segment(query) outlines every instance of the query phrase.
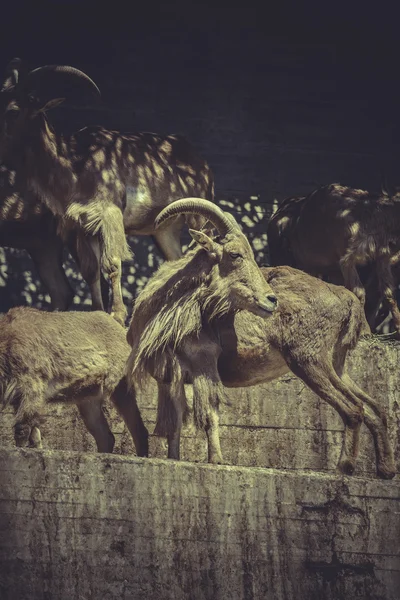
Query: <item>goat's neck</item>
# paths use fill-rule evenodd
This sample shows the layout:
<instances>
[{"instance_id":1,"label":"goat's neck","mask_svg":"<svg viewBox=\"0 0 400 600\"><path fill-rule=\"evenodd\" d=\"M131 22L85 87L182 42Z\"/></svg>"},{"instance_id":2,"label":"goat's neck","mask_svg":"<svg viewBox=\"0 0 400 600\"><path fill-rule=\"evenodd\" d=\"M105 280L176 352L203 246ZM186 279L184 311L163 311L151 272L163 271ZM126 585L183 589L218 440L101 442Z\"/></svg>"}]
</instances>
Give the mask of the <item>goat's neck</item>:
<instances>
[{"instance_id":1,"label":"goat's neck","mask_svg":"<svg viewBox=\"0 0 400 600\"><path fill-rule=\"evenodd\" d=\"M77 179L74 175L68 151L68 147L62 135L57 135L47 121L44 115L40 115L32 122L25 148L26 161L24 167L27 183L49 206L53 212L62 213L64 203L74 195Z\"/></svg>"}]
</instances>

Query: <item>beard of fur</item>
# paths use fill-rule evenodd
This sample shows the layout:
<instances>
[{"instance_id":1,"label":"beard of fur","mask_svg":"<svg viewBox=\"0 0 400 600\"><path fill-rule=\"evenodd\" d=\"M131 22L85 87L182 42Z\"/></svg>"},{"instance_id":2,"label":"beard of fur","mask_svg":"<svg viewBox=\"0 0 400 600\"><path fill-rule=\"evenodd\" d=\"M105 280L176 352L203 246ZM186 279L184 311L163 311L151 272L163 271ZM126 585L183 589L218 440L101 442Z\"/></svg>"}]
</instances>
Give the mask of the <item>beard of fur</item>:
<instances>
[{"instance_id":1,"label":"beard of fur","mask_svg":"<svg viewBox=\"0 0 400 600\"><path fill-rule=\"evenodd\" d=\"M176 261L164 263L152 278L137 299L132 317L128 339L132 345L132 351L129 361L128 370L138 383L143 382L150 368L154 368L164 362L163 355L168 350L176 352L187 338L191 336L198 337L204 323L228 313L232 308L229 292L224 286L217 271L218 266L203 249L196 249Z\"/></svg>"}]
</instances>

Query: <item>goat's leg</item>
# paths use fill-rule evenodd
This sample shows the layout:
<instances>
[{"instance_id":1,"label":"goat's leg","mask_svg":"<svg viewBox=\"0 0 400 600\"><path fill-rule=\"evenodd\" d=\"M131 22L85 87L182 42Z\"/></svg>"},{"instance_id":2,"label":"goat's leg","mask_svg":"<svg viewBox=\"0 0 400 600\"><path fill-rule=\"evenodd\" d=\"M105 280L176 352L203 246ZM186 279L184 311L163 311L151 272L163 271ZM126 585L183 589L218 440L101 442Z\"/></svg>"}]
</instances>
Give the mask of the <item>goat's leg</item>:
<instances>
[{"instance_id":1,"label":"goat's leg","mask_svg":"<svg viewBox=\"0 0 400 600\"><path fill-rule=\"evenodd\" d=\"M14 427L14 439L17 446L22 447L29 445L33 447L41 448L41 437L39 427L42 421L43 406L45 403L45 386L43 381L39 378L37 379L29 373L26 375L20 374L18 383L19 393L19 400L15 416Z\"/></svg>"},{"instance_id":2,"label":"goat's leg","mask_svg":"<svg viewBox=\"0 0 400 600\"><path fill-rule=\"evenodd\" d=\"M157 420L154 433L167 438L168 452L168 459L180 460L180 442L182 426L186 418L188 411L187 402L184 387L183 377L179 366L175 365L179 370L173 377L172 383L168 383L158 382L158 401Z\"/></svg>"},{"instance_id":3,"label":"goat's leg","mask_svg":"<svg viewBox=\"0 0 400 600\"><path fill-rule=\"evenodd\" d=\"M101 393L86 397L77 404L80 413L87 429L95 439L98 451L103 452L112 453L115 443L115 439L110 429L102 409L103 399L103 395Z\"/></svg>"},{"instance_id":4,"label":"goat's leg","mask_svg":"<svg viewBox=\"0 0 400 600\"><path fill-rule=\"evenodd\" d=\"M223 464L223 458L220 444L219 427L219 415L216 409L211 405L207 419L206 428L205 428L208 441L208 462L215 464Z\"/></svg>"},{"instance_id":5,"label":"goat's leg","mask_svg":"<svg viewBox=\"0 0 400 600\"><path fill-rule=\"evenodd\" d=\"M363 417L362 402L359 400L355 401L351 395L342 393L341 389L332 383L331 379L335 376L339 379L336 374L332 365L312 364L305 363L301 365L294 361L290 365L291 370L307 384L320 398L324 400L336 410L342 418L345 428L339 467L342 471L348 474L352 474L354 470L359 448L359 432Z\"/></svg>"},{"instance_id":6,"label":"goat's leg","mask_svg":"<svg viewBox=\"0 0 400 600\"><path fill-rule=\"evenodd\" d=\"M395 292L395 285L390 263L390 255L387 248L380 249L380 254L376 261L376 267L379 284L384 303L391 312L398 338L400 335L400 313Z\"/></svg>"},{"instance_id":7,"label":"goat's leg","mask_svg":"<svg viewBox=\"0 0 400 600\"><path fill-rule=\"evenodd\" d=\"M182 348L185 362L188 366L188 371L192 377L193 393L193 405L194 421L197 427L202 429L206 432L208 443L208 462L216 464L223 464L223 459L220 445L219 432L219 421L218 410L220 400L225 397L225 391L218 372L218 359L221 352L221 348L208 333L200 333L199 338L185 342Z\"/></svg>"},{"instance_id":8,"label":"goat's leg","mask_svg":"<svg viewBox=\"0 0 400 600\"><path fill-rule=\"evenodd\" d=\"M98 236L90 236L81 231L73 231L70 235L68 242L68 248L76 263L81 272L82 277L87 283L90 290L93 310L104 310L101 282L100 257L100 244Z\"/></svg>"},{"instance_id":9,"label":"goat's leg","mask_svg":"<svg viewBox=\"0 0 400 600\"><path fill-rule=\"evenodd\" d=\"M197 427L202 428L206 432L208 443L208 462L215 464L223 464L223 459L220 445L219 432L219 423L218 408L220 396L219 391L223 393L222 383L217 381L212 381L209 375L199 369L197 370L192 370L193 384L193 396L194 418ZM201 363L197 362L199 368Z\"/></svg>"},{"instance_id":10,"label":"goat's leg","mask_svg":"<svg viewBox=\"0 0 400 600\"><path fill-rule=\"evenodd\" d=\"M359 299L364 307L365 301L365 289L359 276L354 258L354 254L352 250L349 250L344 257L342 257L339 263L341 271L343 276L344 282L345 287L353 292Z\"/></svg>"},{"instance_id":11,"label":"goat's leg","mask_svg":"<svg viewBox=\"0 0 400 600\"><path fill-rule=\"evenodd\" d=\"M182 256L182 249L180 240L180 236L184 221L180 216L169 225L164 227L153 234L153 236L158 246L162 252L166 260L176 260Z\"/></svg>"},{"instance_id":12,"label":"goat's leg","mask_svg":"<svg viewBox=\"0 0 400 600\"><path fill-rule=\"evenodd\" d=\"M74 292L71 287L66 276L63 266L63 247L61 241L56 244L51 244L45 248L37 247L29 249L29 253L34 263L40 279L50 296L52 310L66 311L69 307L74 297Z\"/></svg>"},{"instance_id":13,"label":"goat's leg","mask_svg":"<svg viewBox=\"0 0 400 600\"><path fill-rule=\"evenodd\" d=\"M378 476L385 479L389 479L393 478L396 472L392 449L389 440L387 429L387 422L385 413L367 393L357 386L347 373L342 374L342 380L350 392L359 398L364 404L364 421L373 436L376 455L377 470Z\"/></svg>"},{"instance_id":14,"label":"goat's leg","mask_svg":"<svg viewBox=\"0 0 400 600\"><path fill-rule=\"evenodd\" d=\"M16 420L14 427L14 439L17 447L24 447L28 445L33 448L42 449L41 433L38 425L41 419L38 414L36 415L30 412L29 414L21 415Z\"/></svg>"},{"instance_id":15,"label":"goat's leg","mask_svg":"<svg viewBox=\"0 0 400 600\"><path fill-rule=\"evenodd\" d=\"M29 437L29 445L34 448L41 449L43 448L41 437L41 433L39 427L35 425L31 429Z\"/></svg>"},{"instance_id":16,"label":"goat's leg","mask_svg":"<svg viewBox=\"0 0 400 600\"><path fill-rule=\"evenodd\" d=\"M127 427L130 432L135 445L137 456L148 456L148 432L144 424L137 405L135 392L133 388L128 389L126 378L123 378L115 389L111 395L111 399L124 421Z\"/></svg>"},{"instance_id":17,"label":"goat's leg","mask_svg":"<svg viewBox=\"0 0 400 600\"><path fill-rule=\"evenodd\" d=\"M111 314L115 320L123 326L125 326L125 322L127 315L127 311L123 299L121 279L122 281L122 265L121 260L115 257L111 262L112 266L108 273L111 282L112 294L112 303Z\"/></svg>"}]
</instances>

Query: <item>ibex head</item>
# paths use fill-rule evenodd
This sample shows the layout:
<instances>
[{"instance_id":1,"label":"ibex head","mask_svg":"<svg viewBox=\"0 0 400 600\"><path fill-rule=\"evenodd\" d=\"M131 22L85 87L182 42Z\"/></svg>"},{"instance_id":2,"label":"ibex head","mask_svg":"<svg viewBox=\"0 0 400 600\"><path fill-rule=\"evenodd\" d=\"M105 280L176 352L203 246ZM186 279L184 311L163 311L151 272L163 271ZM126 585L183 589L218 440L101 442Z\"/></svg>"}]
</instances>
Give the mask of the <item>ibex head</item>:
<instances>
[{"instance_id":1,"label":"ibex head","mask_svg":"<svg viewBox=\"0 0 400 600\"><path fill-rule=\"evenodd\" d=\"M0 94L0 161L5 159L27 131L27 127L40 115L44 116L46 112L62 103L65 99L71 95L71 86L80 83L80 91L84 85L92 95L100 96L100 91L91 78L81 71L69 66L51 65L43 66L26 73L21 70L22 62L19 58L14 58L7 66Z\"/></svg>"},{"instance_id":2,"label":"ibex head","mask_svg":"<svg viewBox=\"0 0 400 600\"><path fill-rule=\"evenodd\" d=\"M232 215L223 211L212 202L197 198L185 198L172 203L159 213L155 223L156 228L160 227L166 220L179 214L194 214L204 216L217 230L219 235L213 239L203 231L189 229L189 233L196 243L204 249L217 268L209 284L211 292L215 298L226 298L234 309L246 309L262 316L266 316L275 311L278 305L278 301L274 292L267 282L255 261L251 246Z\"/></svg>"}]
</instances>

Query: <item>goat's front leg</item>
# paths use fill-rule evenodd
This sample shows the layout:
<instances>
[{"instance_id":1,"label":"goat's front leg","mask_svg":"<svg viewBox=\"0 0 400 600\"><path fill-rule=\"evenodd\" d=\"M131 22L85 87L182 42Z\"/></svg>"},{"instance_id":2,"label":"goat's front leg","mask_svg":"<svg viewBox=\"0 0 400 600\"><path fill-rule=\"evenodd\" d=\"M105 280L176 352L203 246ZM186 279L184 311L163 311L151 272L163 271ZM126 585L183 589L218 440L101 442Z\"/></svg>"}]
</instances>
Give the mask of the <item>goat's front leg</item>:
<instances>
[{"instance_id":1,"label":"goat's front leg","mask_svg":"<svg viewBox=\"0 0 400 600\"><path fill-rule=\"evenodd\" d=\"M115 257L112 261L111 267L108 273L111 282L112 294L112 301L111 314L115 320L124 326L127 315L127 311L123 299L121 279L122 281L122 264L121 260Z\"/></svg>"},{"instance_id":2,"label":"goat's front leg","mask_svg":"<svg viewBox=\"0 0 400 600\"><path fill-rule=\"evenodd\" d=\"M384 303L391 312L398 339L400 336L400 313L395 293L395 285L391 267L389 250L386 248L381 248L379 251L379 256L376 261L376 267L379 285L383 298Z\"/></svg>"},{"instance_id":3,"label":"goat's front leg","mask_svg":"<svg viewBox=\"0 0 400 600\"><path fill-rule=\"evenodd\" d=\"M50 297L52 310L67 311L74 297L74 292L71 287L66 276L63 266L62 253L63 248L61 241L55 243L49 242L49 246L37 248L30 248L29 253L34 263L39 275L39 277Z\"/></svg>"},{"instance_id":4,"label":"goat's front leg","mask_svg":"<svg viewBox=\"0 0 400 600\"><path fill-rule=\"evenodd\" d=\"M219 430L219 419L218 410L220 401L225 395L224 389L218 373L217 363L221 350L219 346L206 335L200 334L199 339L191 342L185 348L185 359L189 362L193 385L193 408L195 425L206 432L208 443L208 463L223 464L223 459L220 445Z\"/></svg>"},{"instance_id":5,"label":"goat's front leg","mask_svg":"<svg viewBox=\"0 0 400 600\"><path fill-rule=\"evenodd\" d=\"M78 230L74 230L69 234L68 245L69 250L79 269L83 278L89 286L92 302L92 310L104 310L102 294L101 277L100 263L101 255L100 244L98 236L92 236Z\"/></svg>"}]
</instances>

